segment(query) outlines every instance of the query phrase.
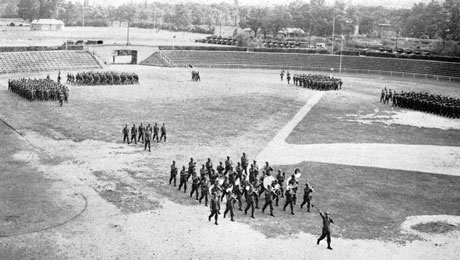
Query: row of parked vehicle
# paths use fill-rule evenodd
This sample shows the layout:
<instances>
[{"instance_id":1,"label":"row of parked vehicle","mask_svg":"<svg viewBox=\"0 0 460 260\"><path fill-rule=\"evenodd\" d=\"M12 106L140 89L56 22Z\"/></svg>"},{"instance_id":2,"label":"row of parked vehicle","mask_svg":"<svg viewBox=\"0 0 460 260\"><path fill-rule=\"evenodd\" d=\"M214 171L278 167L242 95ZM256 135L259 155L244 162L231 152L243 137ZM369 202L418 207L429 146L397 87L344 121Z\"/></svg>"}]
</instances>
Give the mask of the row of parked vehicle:
<instances>
[{"instance_id":1,"label":"row of parked vehicle","mask_svg":"<svg viewBox=\"0 0 460 260\"><path fill-rule=\"evenodd\" d=\"M399 48L395 50L391 48L379 47L376 49L380 52L385 53L395 53L413 55L429 55L432 53L429 51L427 51L419 49L416 50L406 49Z\"/></svg>"},{"instance_id":2,"label":"row of parked vehicle","mask_svg":"<svg viewBox=\"0 0 460 260\"><path fill-rule=\"evenodd\" d=\"M238 45L238 40L234 38L230 37L213 36L209 36L204 39L199 39L195 40L195 42L202 43L214 44L227 45ZM263 40L263 43L264 47L271 48L297 48L301 47L301 42L297 41L290 41L268 40Z\"/></svg>"}]
</instances>

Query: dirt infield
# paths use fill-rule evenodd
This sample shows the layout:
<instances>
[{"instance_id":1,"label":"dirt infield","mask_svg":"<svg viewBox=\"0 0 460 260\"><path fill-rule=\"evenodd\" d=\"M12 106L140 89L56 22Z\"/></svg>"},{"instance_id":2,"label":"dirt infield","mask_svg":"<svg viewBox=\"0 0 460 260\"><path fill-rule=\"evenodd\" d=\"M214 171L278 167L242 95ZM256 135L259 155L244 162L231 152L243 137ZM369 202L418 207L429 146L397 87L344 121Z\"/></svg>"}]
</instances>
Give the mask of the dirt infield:
<instances>
[{"instance_id":1,"label":"dirt infield","mask_svg":"<svg viewBox=\"0 0 460 260\"><path fill-rule=\"evenodd\" d=\"M338 214L332 216L337 224L333 228L333 252L315 243L321 224L318 215L297 210L292 218L277 208L275 219L257 212L255 221L237 211L235 223L220 218L218 227L207 221L208 209L168 185L168 166L173 159L183 166L192 156L201 163L208 157L212 157L215 164L229 155L236 160L243 150L252 158L258 157L260 166L266 158L273 164L283 164L289 175L291 165L308 160L306 167L331 169L329 176L323 175L330 190L343 188L353 193L365 192L343 183L365 182L365 175L353 176L341 175L340 180L333 181L334 175L344 171L360 171L356 165L379 167L377 171L380 176L388 174L388 182L398 190L398 173L410 179L425 176L426 185L439 190L447 183L455 184L459 177L442 175L458 167L458 146L445 146L381 144L357 145L351 143L305 144L293 138L299 123L309 124L310 113L319 113L329 117L327 109L315 110L323 99L329 100L340 93L318 93L279 83L278 72L250 70L203 70L201 83L191 83L187 70L115 66L110 70L136 70L141 76L141 84L137 86L87 87L71 86L69 103L60 109L56 103L30 103L6 91L6 77L0 78L0 117L16 129L21 136L4 126L0 138L5 166L13 172L29 173L27 180L44 176L52 185L29 181L37 194L49 192L53 194L51 206L63 205L71 214L60 214L45 210L34 210L39 220L79 215L72 221L45 231L0 238L0 259L214 259L219 258L234 259L315 258L340 259L439 259L458 259L459 230L455 230L435 237L422 235L411 231L412 225L443 218L410 217L409 213L444 212L459 199L455 190L451 190L450 197L442 193L426 201L426 210L411 202L411 196L419 196L425 186L412 185L410 193L402 188L394 197L404 201L405 209L400 212L386 212L385 219L392 222L384 233L385 223L379 223L380 219L365 221L366 216L361 216L356 223L345 223L346 219ZM166 122L169 134L167 143L154 143L150 154L139 145L121 144L121 129L124 123ZM363 80L346 76L344 93L352 95L370 96L388 81L374 83L368 88L360 90ZM320 205L329 203L346 212L356 206L347 200L341 204L322 191L318 180L315 197ZM357 201L365 212L371 212L373 207L386 207L369 195L368 200ZM86 198L87 204L83 213L78 215L84 205L80 199L66 200L67 196L78 193ZM351 235L344 232L356 225L360 225L360 231ZM379 156L393 156L392 164L385 164ZM377 225L366 240L364 234L369 225ZM399 165L402 154L410 162L407 167ZM2 175L0 182L3 188L11 184ZM322 176L304 173L313 181ZM449 216L451 223L458 225L457 217ZM435 206L436 199L449 201ZM393 169L410 170L409 175ZM330 138L334 138L335 132L327 132ZM439 152L446 152L439 161ZM424 152L414 155L417 148ZM386 234L383 238L376 234L380 232ZM377 182L383 181L369 174ZM328 136L315 136L325 140ZM335 163L333 167L323 161ZM448 86L447 91L457 92ZM431 173L412 172L420 170ZM14 151L2 148L13 147ZM344 105L339 102L332 106Z\"/></svg>"}]
</instances>

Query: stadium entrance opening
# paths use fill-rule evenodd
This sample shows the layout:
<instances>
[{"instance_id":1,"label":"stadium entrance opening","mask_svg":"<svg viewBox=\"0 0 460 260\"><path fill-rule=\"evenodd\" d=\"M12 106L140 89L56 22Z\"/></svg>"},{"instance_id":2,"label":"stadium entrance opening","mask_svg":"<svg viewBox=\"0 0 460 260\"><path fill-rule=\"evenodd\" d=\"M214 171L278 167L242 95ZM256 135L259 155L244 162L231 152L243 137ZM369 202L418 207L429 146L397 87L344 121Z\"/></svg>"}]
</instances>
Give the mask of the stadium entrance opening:
<instances>
[{"instance_id":1,"label":"stadium entrance opening","mask_svg":"<svg viewBox=\"0 0 460 260\"><path fill-rule=\"evenodd\" d=\"M113 64L137 64L137 50L116 50L112 52L113 58Z\"/></svg>"}]
</instances>

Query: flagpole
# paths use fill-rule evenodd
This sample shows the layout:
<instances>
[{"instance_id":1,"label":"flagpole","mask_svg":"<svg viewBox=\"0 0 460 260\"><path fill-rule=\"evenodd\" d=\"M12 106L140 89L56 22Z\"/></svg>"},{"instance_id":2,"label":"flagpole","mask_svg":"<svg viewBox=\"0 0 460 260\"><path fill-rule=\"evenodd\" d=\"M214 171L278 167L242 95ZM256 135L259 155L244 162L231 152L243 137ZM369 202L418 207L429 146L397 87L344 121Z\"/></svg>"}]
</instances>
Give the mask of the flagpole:
<instances>
[{"instance_id":1,"label":"flagpole","mask_svg":"<svg viewBox=\"0 0 460 260\"><path fill-rule=\"evenodd\" d=\"M342 57L343 43L343 39L344 37L342 32L341 39L341 44L340 55L339 74L341 74L342 66Z\"/></svg>"}]
</instances>

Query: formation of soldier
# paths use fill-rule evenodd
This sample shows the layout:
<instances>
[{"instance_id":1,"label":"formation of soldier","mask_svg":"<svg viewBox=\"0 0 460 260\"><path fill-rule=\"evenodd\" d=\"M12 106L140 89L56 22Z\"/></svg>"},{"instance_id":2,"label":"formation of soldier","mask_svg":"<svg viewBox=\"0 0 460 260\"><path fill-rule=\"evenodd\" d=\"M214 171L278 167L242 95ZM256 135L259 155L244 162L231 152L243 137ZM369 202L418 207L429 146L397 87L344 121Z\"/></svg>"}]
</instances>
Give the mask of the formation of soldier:
<instances>
[{"instance_id":1,"label":"formation of soldier","mask_svg":"<svg viewBox=\"0 0 460 260\"><path fill-rule=\"evenodd\" d=\"M89 71L87 72L80 72L75 75L70 73L67 74L67 83L71 84L80 85L118 85L139 84L139 77L136 73L128 72L103 71Z\"/></svg>"},{"instance_id":2,"label":"formation of soldier","mask_svg":"<svg viewBox=\"0 0 460 260\"><path fill-rule=\"evenodd\" d=\"M133 142L136 144L140 142L144 144L144 150L147 150L147 146L150 153L151 150L151 140L159 142L163 140L165 143L167 138L166 133L167 133L166 128L164 122L161 127L155 122L151 127L150 123L145 127L142 122L137 128L134 123L130 129L126 123L125 126L122 130L123 138L123 143L127 142L128 145Z\"/></svg>"},{"instance_id":3,"label":"formation of soldier","mask_svg":"<svg viewBox=\"0 0 460 260\"><path fill-rule=\"evenodd\" d=\"M306 88L317 90L326 91L333 90L337 90L341 89L343 83L341 79L323 75L309 74L308 75L304 74L294 74L293 79L294 85ZM288 83L289 85L289 80Z\"/></svg>"},{"instance_id":4,"label":"formation of soldier","mask_svg":"<svg viewBox=\"0 0 460 260\"><path fill-rule=\"evenodd\" d=\"M32 79L28 78L16 79L8 79L8 90L21 96L31 101L59 101L62 107L63 101L68 102L69 95L69 91L68 87L58 82L51 80L49 76L45 79Z\"/></svg>"},{"instance_id":5,"label":"formation of soldier","mask_svg":"<svg viewBox=\"0 0 460 260\"><path fill-rule=\"evenodd\" d=\"M218 225L218 217L221 213L221 204L226 205L223 214L224 219L229 213L231 221L234 221L235 213L235 206L246 215L250 213L251 218L255 218L255 209L260 209L259 200L264 199L264 203L261 208L262 213L269 208L270 216L274 216L274 207L278 207L280 198L285 198L285 202L283 206L283 212L289 207L291 215L294 215L294 206L297 202L297 192L299 188L299 181L300 173L299 169L295 169L294 174L286 177L286 173L279 169L276 174L268 162L260 169L256 161L250 162L244 152L241 158L235 165L228 155L223 164L222 160L215 168L210 158L197 169L197 163L192 157L186 167L184 164L180 170L175 161L173 161L170 167L170 175L169 184L177 188L177 178L179 174L179 181L178 190L187 193L187 189L189 181L191 182L191 188L189 196L194 198L200 203L204 202L205 207L209 205L210 209L209 222L213 217L215 225ZM313 206L312 199L313 187L306 181L303 190L303 200L299 208L306 206L308 213ZM316 243L319 243L323 238L327 237L328 247L330 250L330 232L329 225L334 222L329 217L327 212L322 213L317 209L323 219L323 233ZM243 208L244 201L247 205Z\"/></svg>"},{"instance_id":6,"label":"formation of soldier","mask_svg":"<svg viewBox=\"0 0 460 260\"><path fill-rule=\"evenodd\" d=\"M406 92L402 91L398 94L396 91L392 92L391 89L387 90L385 86L381 93L380 101L385 104L389 104L390 99L393 107L394 106L430 113L436 114L442 116L452 118L460 118L460 99L427 93L428 92Z\"/></svg>"}]
</instances>

